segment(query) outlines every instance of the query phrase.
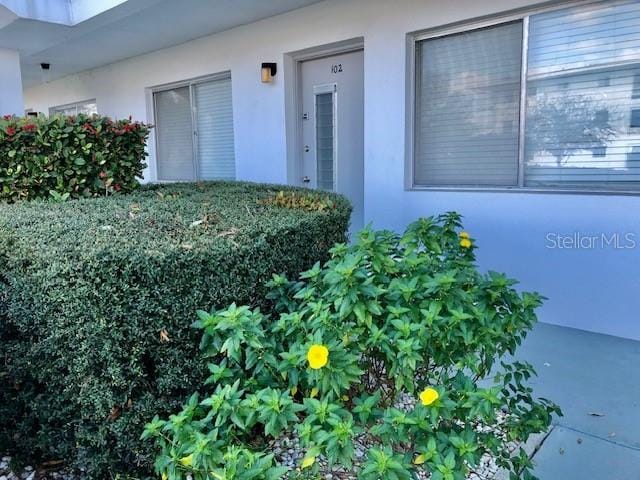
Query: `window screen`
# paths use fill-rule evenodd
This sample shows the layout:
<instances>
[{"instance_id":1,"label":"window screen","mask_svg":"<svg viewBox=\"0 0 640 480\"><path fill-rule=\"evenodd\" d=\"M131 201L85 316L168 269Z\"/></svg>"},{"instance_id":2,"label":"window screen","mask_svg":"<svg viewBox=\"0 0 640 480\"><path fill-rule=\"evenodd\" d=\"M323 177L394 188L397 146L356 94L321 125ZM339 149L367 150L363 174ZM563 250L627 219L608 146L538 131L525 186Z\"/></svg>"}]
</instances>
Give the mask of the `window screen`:
<instances>
[{"instance_id":1,"label":"window screen","mask_svg":"<svg viewBox=\"0 0 640 480\"><path fill-rule=\"evenodd\" d=\"M422 41L417 44L416 73L416 125L414 183L418 185L516 185L518 177L518 146L522 37L522 22L518 22Z\"/></svg>"}]
</instances>

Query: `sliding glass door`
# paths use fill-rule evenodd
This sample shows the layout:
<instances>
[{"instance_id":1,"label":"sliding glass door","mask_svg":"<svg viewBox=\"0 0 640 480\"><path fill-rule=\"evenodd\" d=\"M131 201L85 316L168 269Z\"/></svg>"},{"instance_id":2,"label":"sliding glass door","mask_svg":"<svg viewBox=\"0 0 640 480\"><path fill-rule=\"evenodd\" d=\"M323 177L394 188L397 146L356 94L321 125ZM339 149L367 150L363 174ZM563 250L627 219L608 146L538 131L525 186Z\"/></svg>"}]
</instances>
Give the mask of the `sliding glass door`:
<instances>
[{"instance_id":1,"label":"sliding glass door","mask_svg":"<svg viewBox=\"0 0 640 480\"><path fill-rule=\"evenodd\" d=\"M235 161L231 80L229 76L202 81L192 82L170 89L155 91L154 96L157 148L157 180L162 181L179 181L235 179Z\"/></svg>"}]
</instances>

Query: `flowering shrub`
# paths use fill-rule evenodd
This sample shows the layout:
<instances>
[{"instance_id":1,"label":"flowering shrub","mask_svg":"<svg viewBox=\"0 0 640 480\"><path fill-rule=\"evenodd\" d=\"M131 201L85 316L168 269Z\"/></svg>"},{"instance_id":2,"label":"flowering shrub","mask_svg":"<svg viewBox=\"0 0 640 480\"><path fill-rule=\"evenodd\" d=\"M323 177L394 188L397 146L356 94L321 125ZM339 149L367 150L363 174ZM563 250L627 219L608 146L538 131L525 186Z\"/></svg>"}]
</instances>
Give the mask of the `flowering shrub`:
<instances>
[{"instance_id":1,"label":"flowering shrub","mask_svg":"<svg viewBox=\"0 0 640 480\"><path fill-rule=\"evenodd\" d=\"M136 178L141 176L144 168L145 150L150 126L130 119L114 121L107 117L78 115L74 116L56 116L49 117L20 117L4 116L0 120L0 200L11 201L40 198L61 198L66 194L74 198L105 195L121 191L126 192L135 189L138 184Z\"/></svg>"},{"instance_id":2,"label":"flowering shrub","mask_svg":"<svg viewBox=\"0 0 640 480\"><path fill-rule=\"evenodd\" d=\"M195 326L203 331L200 349L210 359L207 395L194 394L180 412L163 421L157 417L147 425L142 438L154 438L159 451L155 467L163 479L232 479L319 478L321 463L340 464L349 469L357 462L361 480L414 479L419 471L430 474L432 480L459 480L475 470L484 454L491 454L500 466L510 471L513 478L531 479L531 463L525 451L509 447L549 428L553 413L561 414L557 406L546 399L534 399L526 382L535 372L524 362L501 360L500 374L493 372L497 362L508 353L513 354L536 320L535 310L542 302L536 293L519 293L512 287L516 282L498 273L480 274L474 265L474 240L461 227L458 214L449 214L420 220L410 225L402 236L386 231L363 230L355 246L335 245L330 260L303 273L298 282L274 275L269 295L278 313L273 319L246 306L232 306L209 313L200 311ZM274 438L294 432L305 452L295 469L279 466L270 451ZM368 437L371 446L363 459L356 459L354 444L358 438Z\"/></svg>"}]
</instances>

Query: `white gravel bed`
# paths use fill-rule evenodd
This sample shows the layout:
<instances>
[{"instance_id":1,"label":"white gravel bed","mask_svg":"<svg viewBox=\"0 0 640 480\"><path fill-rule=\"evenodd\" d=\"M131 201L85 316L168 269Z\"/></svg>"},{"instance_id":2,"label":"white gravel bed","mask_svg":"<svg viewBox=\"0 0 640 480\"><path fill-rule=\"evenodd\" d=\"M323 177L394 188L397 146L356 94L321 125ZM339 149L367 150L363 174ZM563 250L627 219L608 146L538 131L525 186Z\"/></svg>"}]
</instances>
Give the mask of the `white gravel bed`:
<instances>
[{"instance_id":1,"label":"white gravel bed","mask_svg":"<svg viewBox=\"0 0 640 480\"><path fill-rule=\"evenodd\" d=\"M11 469L10 465L11 461L11 457L5 456L0 461L0 480L17 480L21 479L28 480L34 480L36 477L36 473L33 467L29 466L25 467L23 471L19 474L14 473Z\"/></svg>"},{"instance_id":2,"label":"white gravel bed","mask_svg":"<svg viewBox=\"0 0 640 480\"><path fill-rule=\"evenodd\" d=\"M78 480L83 477L71 473L55 469L55 463L49 467L44 466L37 470L32 466L26 466L19 471L14 471L12 468L12 458L8 456L5 456L0 459L0 480Z\"/></svg>"},{"instance_id":3,"label":"white gravel bed","mask_svg":"<svg viewBox=\"0 0 640 480\"><path fill-rule=\"evenodd\" d=\"M353 468L348 470L340 466L329 466L324 458L318 457L317 461L320 465L320 472L325 479L342 480L356 480L358 472L365 459L367 450L376 444L374 439L361 435L354 440L355 455ZM269 451L273 453L279 464L295 469L300 465L304 456L304 452L299 443L298 437L294 434L282 436L270 443ZM486 454L482 457L476 472L472 472L467 476L467 480L499 480L504 478L504 472L500 470L492 456ZM403 395L394 407L408 412L415 407L416 399L408 395ZM488 432L492 431L503 437L500 426L508 416L504 413L499 413L496 426L492 427L483 427L483 431ZM419 471L418 475L420 479L428 480L431 476L425 471ZM520 445L511 443L508 447L510 452L516 451Z\"/></svg>"}]
</instances>

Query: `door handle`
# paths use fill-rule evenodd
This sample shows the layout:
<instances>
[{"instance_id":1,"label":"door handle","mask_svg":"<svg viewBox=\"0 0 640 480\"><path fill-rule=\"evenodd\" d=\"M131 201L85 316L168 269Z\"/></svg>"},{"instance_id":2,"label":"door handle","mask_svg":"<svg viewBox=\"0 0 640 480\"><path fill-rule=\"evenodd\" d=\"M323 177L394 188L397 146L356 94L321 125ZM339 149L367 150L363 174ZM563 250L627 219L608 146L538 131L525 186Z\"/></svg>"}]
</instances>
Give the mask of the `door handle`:
<instances>
[{"instance_id":1,"label":"door handle","mask_svg":"<svg viewBox=\"0 0 640 480\"><path fill-rule=\"evenodd\" d=\"M304 145L304 152L307 153L311 150L310 149L309 145Z\"/></svg>"},{"instance_id":2,"label":"door handle","mask_svg":"<svg viewBox=\"0 0 640 480\"><path fill-rule=\"evenodd\" d=\"M305 183L310 183L310 177L308 176L304 176L302 180L304 184Z\"/></svg>"}]
</instances>

